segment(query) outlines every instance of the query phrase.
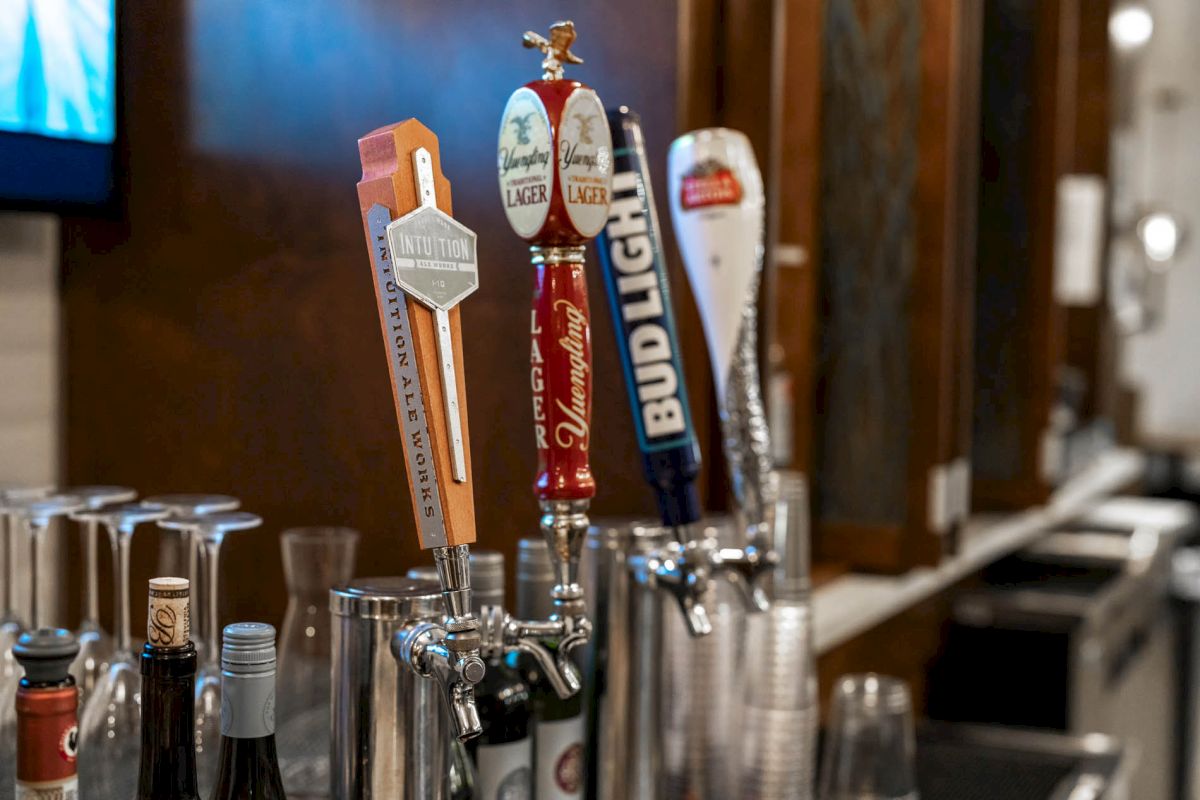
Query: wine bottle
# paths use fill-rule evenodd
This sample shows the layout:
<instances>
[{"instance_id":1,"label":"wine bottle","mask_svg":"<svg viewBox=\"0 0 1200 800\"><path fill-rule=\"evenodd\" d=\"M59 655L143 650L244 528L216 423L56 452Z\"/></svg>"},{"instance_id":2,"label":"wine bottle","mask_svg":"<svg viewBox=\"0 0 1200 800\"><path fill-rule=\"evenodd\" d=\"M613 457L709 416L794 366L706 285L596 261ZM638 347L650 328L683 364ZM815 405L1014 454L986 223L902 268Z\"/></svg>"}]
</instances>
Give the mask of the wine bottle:
<instances>
[{"instance_id":1,"label":"wine bottle","mask_svg":"<svg viewBox=\"0 0 1200 800\"><path fill-rule=\"evenodd\" d=\"M519 671L505 663L501 655L489 660L484 678L474 689L482 727L482 734L466 744L475 768L475 798L533 797L533 745L531 726L532 709L530 692ZM496 551L473 550L469 557L474 610L478 616L483 605L504 606L504 556Z\"/></svg>"},{"instance_id":2,"label":"wine bottle","mask_svg":"<svg viewBox=\"0 0 1200 800\"><path fill-rule=\"evenodd\" d=\"M16 692L17 734L16 796L25 800L78 800L78 783L76 767L78 734L77 711L79 692L68 670L80 648L72 634L65 630L44 628L21 635L12 654L25 670Z\"/></svg>"},{"instance_id":3,"label":"wine bottle","mask_svg":"<svg viewBox=\"0 0 1200 800\"><path fill-rule=\"evenodd\" d=\"M211 800L284 800L285 795L276 752L274 711L276 662L275 628L267 623L233 623L224 628L221 658L222 678L221 740L216 781Z\"/></svg>"},{"instance_id":4,"label":"wine bottle","mask_svg":"<svg viewBox=\"0 0 1200 800\"><path fill-rule=\"evenodd\" d=\"M150 579L147 639L139 662L142 678L141 701L142 710L141 747L137 800L198 800L195 743L195 677L197 665L196 649L190 638L190 585L188 579L169 577Z\"/></svg>"},{"instance_id":5,"label":"wine bottle","mask_svg":"<svg viewBox=\"0 0 1200 800\"><path fill-rule=\"evenodd\" d=\"M517 669L529 688L534 720L534 796L539 800L579 800L583 797L585 760L584 755L585 731L581 692L565 700L560 698L549 681L529 656L522 653L509 655L509 665ZM542 539L521 539L518 548L516 616L522 619L547 619L553 611L551 593L555 580L548 547Z\"/></svg>"}]
</instances>

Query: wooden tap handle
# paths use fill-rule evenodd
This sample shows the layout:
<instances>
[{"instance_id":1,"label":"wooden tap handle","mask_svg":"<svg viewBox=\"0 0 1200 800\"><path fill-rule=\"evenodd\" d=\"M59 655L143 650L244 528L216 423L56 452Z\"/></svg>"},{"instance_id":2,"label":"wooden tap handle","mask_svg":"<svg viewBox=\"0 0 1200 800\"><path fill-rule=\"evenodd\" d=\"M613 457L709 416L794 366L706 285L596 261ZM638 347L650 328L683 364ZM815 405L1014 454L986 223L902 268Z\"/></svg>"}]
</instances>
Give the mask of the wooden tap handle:
<instances>
[{"instance_id":1,"label":"wooden tap handle","mask_svg":"<svg viewBox=\"0 0 1200 800\"><path fill-rule=\"evenodd\" d=\"M434 312L405 294L392 278L390 253L371 216L384 206L393 220L419 207L411 153L424 146L432 156L437 208L451 214L450 182L441 174L437 136L415 119L411 119L373 131L358 141L363 174L357 188L371 262L384 344L387 351L397 421L408 467L408 483L422 549L459 545L475 542L475 521L459 307L450 308L449 314L466 464L466 481L453 480L449 434L439 364Z\"/></svg>"},{"instance_id":2,"label":"wooden tap handle","mask_svg":"<svg viewBox=\"0 0 1200 800\"><path fill-rule=\"evenodd\" d=\"M596 492L589 462L592 386L591 350L588 299L581 249L561 248L569 256L579 256L577 261L535 259L535 279L531 323L531 380L538 461L535 491L540 500L575 500L592 498ZM560 249L542 251L549 259Z\"/></svg>"}]
</instances>

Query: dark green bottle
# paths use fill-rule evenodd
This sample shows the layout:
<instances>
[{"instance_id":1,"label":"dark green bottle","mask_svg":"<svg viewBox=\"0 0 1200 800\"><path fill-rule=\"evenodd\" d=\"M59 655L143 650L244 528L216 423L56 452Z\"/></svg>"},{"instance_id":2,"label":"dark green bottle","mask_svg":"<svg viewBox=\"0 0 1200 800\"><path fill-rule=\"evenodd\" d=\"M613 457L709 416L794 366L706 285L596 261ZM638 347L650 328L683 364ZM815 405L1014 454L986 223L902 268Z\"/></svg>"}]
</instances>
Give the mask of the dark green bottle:
<instances>
[{"instance_id":1,"label":"dark green bottle","mask_svg":"<svg viewBox=\"0 0 1200 800\"><path fill-rule=\"evenodd\" d=\"M579 800L583 797L585 760L584 746L585 732L581 692L565 700L560 698L549 681L529 656L517 652L508 657L508 663L519 671L530 692L534 721L534 796L540 800ZM546 619L552 612L551 590L554 584L554 573L546 543L540 539L521 539L518 546L516 616L521 619Z\"/></svg>"},{"instance_id":2,"label":"dark green bottle","mask_svg":"<svg viewBox=\"0 0 1200 800\"><path fill-rule=\"evenodd\" d=\"M150 580L147 640L141 656L141 748L137 800L198 800L195 743L194 692L197 657L194 645L190 639L190 589L188 580L180 578L156 578Z\"/></svg>"}]
</instances>

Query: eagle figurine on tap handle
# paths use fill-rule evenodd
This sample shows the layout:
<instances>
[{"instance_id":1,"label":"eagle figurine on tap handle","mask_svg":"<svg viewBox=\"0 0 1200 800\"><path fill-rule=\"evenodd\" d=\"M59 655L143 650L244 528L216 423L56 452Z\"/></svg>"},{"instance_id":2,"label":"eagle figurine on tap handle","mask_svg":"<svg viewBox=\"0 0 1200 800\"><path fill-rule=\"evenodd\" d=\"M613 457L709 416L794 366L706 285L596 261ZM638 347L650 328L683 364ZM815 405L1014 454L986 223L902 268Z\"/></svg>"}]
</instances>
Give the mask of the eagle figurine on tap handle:
<instances>
[{"instance_id":1,"label":"eagle figurine on tap handle","mask_svg":"<svg viewBox=\"0 0 1200 800\"><path fill-rule=\"evenodd\" d=\"M502 115L497 154L500 194L509 223L520 237L528 241L535 275L531 320L531 379L538 468L534 489L542 508L540 527L549 547L556 573L552 597L554 610L549 620L516 621L496 607L484 608L482 626L484 653L521 649L544 661L552 652L557 669L546 672L559 694L567 697L580 689L580 677L569 653L589 639L591 629L578 576L580 557L588 526L588 505L596 490L588 459L591 436L592 369L589 308L585 277L585 244L602 231L608 216L612 177L612 144L602 103L590 86L563 77L563 65L583 63L570 49L577 35L572 21L552 24L549 38L528 31L523 38L524 47L541 50L543 75L512 93Z\"/></svg>"},{"instance_id":2,"label":"eagle figurine on tap handle","mask_svg":"<svg viewBox=\"0 0 1200 800\"><path fill-rule=\"evenodd\" d=\"M482 679L485 667L481 657L479 623L471 611L469 544L475 540L475 521L458 303L479 287L475 234L450 216L450 186L438 168L436 137L416 119L375 130L358 141L364 176L358 184L358 196L374 274L373 281L407 471L408 485L421 546L432 550L441 583L446 614L441 626L426 622L399 632L391 647L398 658L420 674L439 681L459 739L468 739L482 732L473 686Z\"/></svg>"}]
</instances>

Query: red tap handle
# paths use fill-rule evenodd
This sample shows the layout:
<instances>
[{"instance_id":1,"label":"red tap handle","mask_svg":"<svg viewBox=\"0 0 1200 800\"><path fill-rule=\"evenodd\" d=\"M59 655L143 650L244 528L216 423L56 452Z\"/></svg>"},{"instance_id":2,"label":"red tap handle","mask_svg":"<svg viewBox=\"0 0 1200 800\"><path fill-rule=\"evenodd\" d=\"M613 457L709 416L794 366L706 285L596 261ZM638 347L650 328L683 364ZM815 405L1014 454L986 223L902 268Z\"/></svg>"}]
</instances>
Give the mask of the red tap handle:
<instances>
[{"instance_id":1,"label":"red tap handle","mask_svg":"<svg viewBox=\"0 0 1200 800\"><path fill-rule=\"evenodd\" d=\"M540 501L574 501L591 499L596 489L589 463L592 381L590 323L584 264L585 243L601 232L608 217L613 166L611 136L602 104L593 90L578 81L556 79L533 81L512 94L502 117L498 158L501 198L513 229L530 243L535 275L531 325L531 384L539 465L534 490Z\"/></svg>"},{"instance_id":2,"label":"red tap handle","mask_svg":"<svg viewBox=\"0 0 1200 800\"><path fill-rule=\"evenodd\" d=\"M538 462L535 491L540 500L579 500L594 497L595 485L589 463L592 381L589 311L582 252L573 248L555 248L543 253L548 259L540 264L542 254L535 254L536 269L531 322L531 379ZM569 257L578 256L578 261L548 260L560 253Z\"/></svg>"}]
</instances>

